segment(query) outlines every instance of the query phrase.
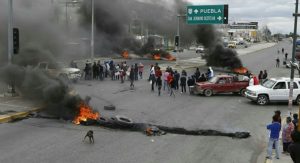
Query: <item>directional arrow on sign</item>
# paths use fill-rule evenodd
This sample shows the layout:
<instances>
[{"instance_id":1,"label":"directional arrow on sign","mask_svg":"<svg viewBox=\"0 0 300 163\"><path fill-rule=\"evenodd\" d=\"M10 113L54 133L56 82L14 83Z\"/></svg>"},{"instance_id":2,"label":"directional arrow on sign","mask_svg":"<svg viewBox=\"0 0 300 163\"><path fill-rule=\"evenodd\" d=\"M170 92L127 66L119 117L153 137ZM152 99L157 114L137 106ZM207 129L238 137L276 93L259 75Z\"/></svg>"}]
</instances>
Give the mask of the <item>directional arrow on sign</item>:
<instances>
[{"instance_id":1,"label":"directional arrow on sign","mask_svg":"<svg viewBox=\"0 0 300 163\"><path fill-rule=\"evenodd\" d=\"M196 14L199 12L196 8L194 11L195 15Z\"/></svg>"},{"instance_id":2,"label":"directional arrow on sign","mask_svg":"<svg viewBox=\"0 0 300 163\"><path fill-rule=\"evenodd\" d=\"M217 18L220 22L222 19L222 17L220 16Z\"/></svg>"}]
</instances>

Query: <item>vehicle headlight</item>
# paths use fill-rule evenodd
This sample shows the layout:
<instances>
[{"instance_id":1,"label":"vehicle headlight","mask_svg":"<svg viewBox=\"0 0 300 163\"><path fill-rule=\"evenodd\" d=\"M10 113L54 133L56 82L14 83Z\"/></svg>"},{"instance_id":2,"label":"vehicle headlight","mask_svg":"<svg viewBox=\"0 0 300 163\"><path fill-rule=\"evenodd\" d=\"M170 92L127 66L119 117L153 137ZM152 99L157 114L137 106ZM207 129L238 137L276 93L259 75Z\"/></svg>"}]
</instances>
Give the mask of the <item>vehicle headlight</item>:
<instances>
[{"instance_id":1,"label":"vehicle headlight","mask_svg":"<svg viewBox=\"0 0 300 163\"><path fill-rule=\"evenodd\" d=\"M256 92L249 90L247 90L247 93L252 96L256 96Z\"/></svg>"}]
</instances>

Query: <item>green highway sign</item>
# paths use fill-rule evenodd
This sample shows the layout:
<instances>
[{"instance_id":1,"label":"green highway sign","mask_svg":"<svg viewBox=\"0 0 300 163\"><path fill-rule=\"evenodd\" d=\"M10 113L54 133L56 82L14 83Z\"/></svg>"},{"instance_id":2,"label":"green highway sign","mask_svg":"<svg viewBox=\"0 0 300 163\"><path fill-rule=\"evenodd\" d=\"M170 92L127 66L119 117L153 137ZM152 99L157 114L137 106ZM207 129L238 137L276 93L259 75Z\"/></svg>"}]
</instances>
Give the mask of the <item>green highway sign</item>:
<instances>
[{"instance_id":1,"label":"green highway sign","mask_svg":"<svg viewBox=\"0 0 300 163\"><path fill-rule=\"evenodd\" d=\"M200 6L187 6L187 16L186 18L187 24L228 24L228 5L202 5Z\"/></svg>"}]
</instances>

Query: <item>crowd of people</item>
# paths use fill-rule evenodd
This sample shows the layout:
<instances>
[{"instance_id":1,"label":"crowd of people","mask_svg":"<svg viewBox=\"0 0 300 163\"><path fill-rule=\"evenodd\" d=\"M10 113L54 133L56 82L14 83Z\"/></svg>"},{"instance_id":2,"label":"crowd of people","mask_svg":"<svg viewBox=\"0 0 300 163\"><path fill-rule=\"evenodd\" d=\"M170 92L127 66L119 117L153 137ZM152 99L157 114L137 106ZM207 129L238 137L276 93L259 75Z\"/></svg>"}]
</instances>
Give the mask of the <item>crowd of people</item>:
<instances>
[{"instance_id":1,"label":"crowd of people","mask_svg":"<svg viewBox=\"0 0 300 163\"><path fill-rule=\"evenodd\" d=\"M209 67L206 73L201 74L199 68L196 68L195 74L188 76L186 71L184 69L180 72L176 71L178 70L174 70L170 67L167 67L165 71L163 73L160 67L159 68L158 63L154 64L156 65L151 65L150 70L148 82L149 81L151 85L151 91L154 91L156 86L158 90L158 94L160 97L161 93L161 89L163 88L163 91L168 91L168 95L175 97L174 89L175 90L181 90L181 93L186 93L186 87L191 88L189 87L193 85L197 82L201 82L206 81L213 77L214 73L211 67Z\"/></svg>"},{"instance_id":2,"label":"crowd of people","mask_svg":"<svg viewBox=\"0 0 300 163\"><path fill-rule=\"evenodd\" d=\"M120 80L122 84L127 77L131 81L131 87L133 87L133 81L135 80L142 79L143 77L144 65L141 63L137 64L136 62L134 65L128 66L126 62L126 61L119 63L115 64L112 60L110 61L106 61L102 64L101 65L100 61L95 62L92 64L88 61L87 61L83 70L84 72L84 79L87 80L103 80L106 78L111 78L111 80Z\"/></svg>"},{"instance_id":3,"label":"crowd of people","mask_svg":"<svg viewBox=\"0 0 300 163\"><path fill-rule=\"evenodd\" d=\"M272 123L268 125L267 124L267 129L270 130L269 143L268 142L267 155L266 159L272 159L272 153L273 149L275 149L276 157L276 159L280 159L279 139L280 135L280 131L282 130L282 147L283 145L282 153L285 154L290 155L290 156L295 163L299 163L300 161L300 134L297 130L299 124L298 123L298 114L293 114L293 120L290 116L286 118L286 122L282 127L281 112L282 111L276 110L275 113L272 118Z\"/></svg>"}]
</instances>

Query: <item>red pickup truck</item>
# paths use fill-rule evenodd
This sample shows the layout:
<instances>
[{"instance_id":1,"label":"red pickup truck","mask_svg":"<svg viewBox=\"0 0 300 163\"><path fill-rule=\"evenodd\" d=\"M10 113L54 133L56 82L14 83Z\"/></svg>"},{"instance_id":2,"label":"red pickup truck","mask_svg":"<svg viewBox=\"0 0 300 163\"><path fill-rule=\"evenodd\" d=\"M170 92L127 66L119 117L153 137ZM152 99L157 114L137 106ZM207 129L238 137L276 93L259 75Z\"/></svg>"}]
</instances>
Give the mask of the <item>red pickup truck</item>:
<instances>
[{"instance_id":1,"label":"red pickup truck","mask_svg":"<svg viewBox=\"0 0 300 163\"><path fill-rule=\"evenodd\" d=\"M218 75L205 82L197 82L194 86L190 86L191 90L191 94L203 94L206 96L212 96L213 94L222 93L239 93L243 96L244 96L246 89L247 86L249 86L249 82L246 78L246 80L239 80L239 77L235 76L227 75Z\"/></svg>"}]
</instances>

